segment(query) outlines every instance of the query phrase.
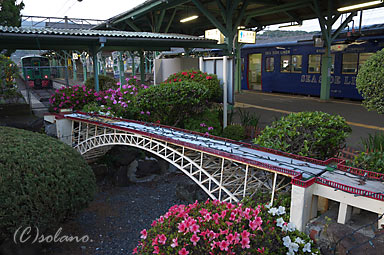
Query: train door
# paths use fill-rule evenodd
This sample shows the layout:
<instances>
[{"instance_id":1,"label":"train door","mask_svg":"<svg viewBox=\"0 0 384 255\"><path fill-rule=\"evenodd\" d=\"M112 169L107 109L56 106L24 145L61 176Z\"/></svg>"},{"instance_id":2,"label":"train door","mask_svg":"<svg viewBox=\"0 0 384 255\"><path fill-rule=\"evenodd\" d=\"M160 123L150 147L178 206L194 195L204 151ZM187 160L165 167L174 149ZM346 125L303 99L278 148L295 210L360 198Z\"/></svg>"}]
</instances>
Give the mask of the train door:
<instances>
[{"instance_id":1,"label":"train door","mask_svg":"<svg viewBox=\"0 0 384 255\"><path fill-rule=\"evenodd\" d=\"M248 68L248 85L249 89L254 90L261 90L261 78L262 71L261 73L262 67L262 56L261 52L256 54L249 54L249 60L248 58L249 63Z\"/></svg>"}]
</instances>

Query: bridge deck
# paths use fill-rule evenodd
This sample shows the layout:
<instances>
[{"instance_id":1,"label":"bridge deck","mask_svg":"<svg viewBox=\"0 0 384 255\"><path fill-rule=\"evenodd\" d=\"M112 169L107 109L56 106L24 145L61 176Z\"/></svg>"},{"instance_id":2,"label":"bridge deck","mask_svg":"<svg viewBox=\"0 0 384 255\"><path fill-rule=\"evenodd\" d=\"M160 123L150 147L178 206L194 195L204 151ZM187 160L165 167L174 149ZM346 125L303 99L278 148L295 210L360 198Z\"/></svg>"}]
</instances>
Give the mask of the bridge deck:
<instances>
[{"instance_id":1,"label":"bridge deck","mask_svg":"<svg viewBox=\"0 0 384 255\"><path fill-rule=\"evenodd\" d=\"M233 156L237 156L235 160L241 157L245 161L254 161L294 171L302 175L305 179L321 175L326 171L327 166L315 164L263 151L237 144L236 143L223 140L218 140L207 136L185 132L168 127L154 126L133 122L113 120L106 118L100 118L78 113L65 115L66 118L72 118L80 120L96 122L102 125L108 124L109 127L124 130L128 129L134 132L138 131L146 133L150 136L156 135L168 138L174 140L176 144L181 142L184 146L189 145L199 146L202 150L209 149L210 151L215 150L219 153L225 152Z\"/></svg>"}]
</instances>

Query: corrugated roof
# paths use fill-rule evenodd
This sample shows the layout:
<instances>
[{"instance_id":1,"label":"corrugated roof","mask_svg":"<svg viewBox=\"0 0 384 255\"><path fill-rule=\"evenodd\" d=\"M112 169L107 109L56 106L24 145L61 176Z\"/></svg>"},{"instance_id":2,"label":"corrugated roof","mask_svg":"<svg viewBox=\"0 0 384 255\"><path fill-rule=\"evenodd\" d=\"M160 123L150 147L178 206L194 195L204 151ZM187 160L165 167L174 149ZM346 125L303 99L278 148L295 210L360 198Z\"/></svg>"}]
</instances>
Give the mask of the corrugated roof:
<instances>
[{"instance_id":1,"label":"corrugated roof","mask_svg":"<svg viewBox=\"0 0 384 255\"><path fill-rule=\"evenodd\" d=\"M114 37L137 38L171 39L184 40L199 41L203 41L214 42L216 41L207 39L200 37L181 34L163 33L141 32L115 31L99 30L72 29L46 28L36 28L20 27L16 27L0 26L0 32L8 33L27 34L38 34L61 35L81 36Z\"/></svg>"}]
</instances>

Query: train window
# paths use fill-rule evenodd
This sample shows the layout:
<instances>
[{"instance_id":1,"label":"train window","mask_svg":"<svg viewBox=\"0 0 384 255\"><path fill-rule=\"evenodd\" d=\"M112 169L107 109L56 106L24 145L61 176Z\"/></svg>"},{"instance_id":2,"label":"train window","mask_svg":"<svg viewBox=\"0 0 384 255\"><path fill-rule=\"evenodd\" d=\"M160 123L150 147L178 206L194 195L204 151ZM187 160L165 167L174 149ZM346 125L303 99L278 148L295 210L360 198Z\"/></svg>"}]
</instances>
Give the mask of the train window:
<instances>
[{"instance_id":1,"label":"train window","mask_svg":"<svg viewBox=\"0 0 384 255\"><path fill-rule=\"evenodd\" d=\"M308 73L320 73L321 67L321 55L319 54L311 54L313 55L309 55L308 66Z\"/></svg>"},{"instance_id":2,"label":"train window","mask_svg":"<svg viewBox=\"0 0 384 255\"><path fill-rule=\"evenodd\" d=\"M266 72L273 72L274 70L274 57L266 57L266 65L265 63L266 68Z\"/></svg>"},{"instance_id":3,"label":"train window","mask_svg":"<svg viewBox=\"0 0 384 255\"><path fill-rule=\"evenodd\" d=\"M370 56L374 54L375 53L360 53L359 56L359 70L360 68L366 61Z\"/></svg>"},{"instance_id":4,"label":"train window","mask_svg":"<svg viewBox=\"0 0 384 255\"><path fill-rule=\"evenodd\" d=\"M345 53L343 54L342 73L345 74L353 74L357 72L358 56L358 54L356 53Z\"/></svg>"},{"instance_id":5,"label":"train window","mask_svg":"<svg viewBox=\"0 0 384 255\"><path fill-rule=\"evenodd\" d=\"M290 72L291 66L290 68L291 64L291 56L289 55L283 55L281 56L281 60L280 71L283 72Z\"/></svg>"},{"instance_id":6,"label":"train window","mask_svg":"<svg viewBox=\"0 0 384 255\"><path fill-rule=\"evenodd\" d=\"M302 72L302 55L292 55L292 59L291 57L292 63L292 68L291 72L295 73L299 73Z\"/></svg>"}]
</instances>

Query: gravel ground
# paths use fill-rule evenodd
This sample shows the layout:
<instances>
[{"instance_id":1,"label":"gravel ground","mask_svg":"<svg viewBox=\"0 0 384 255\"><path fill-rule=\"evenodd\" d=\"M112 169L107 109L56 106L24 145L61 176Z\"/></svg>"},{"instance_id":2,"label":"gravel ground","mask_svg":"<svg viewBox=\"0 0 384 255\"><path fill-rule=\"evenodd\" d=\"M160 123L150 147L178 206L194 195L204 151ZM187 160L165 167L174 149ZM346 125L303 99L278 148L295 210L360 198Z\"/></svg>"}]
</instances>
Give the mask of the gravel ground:
<instances>
[{"instance_id":1,"label":"gravel ground","mask_svg":"<svg viewBox=\"0 0 384 255\"><path fill-rule=\"evenodd\" d=\"M61 236L65 235L82 237L87 234L92 241L85 243L55 243L46 248L44 254L57 255L75 255L86 254L105 255L131 254L133 249L136 247L140 238L140 231L145 228L149 229L153 220L166 213L169 208L176 204L185 203L177 198L175 192L177 183L190 183L191 181L186 175L178 173L160 177L157 181L143 184L132 184L127 187L111 187L99 192L94 200L89 207L80 212L77 217L69 221L62 225L63 230Z\"/></svg>"}]
</instances>

